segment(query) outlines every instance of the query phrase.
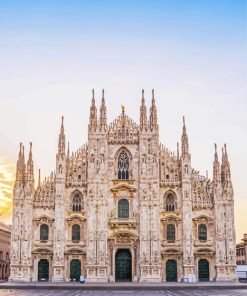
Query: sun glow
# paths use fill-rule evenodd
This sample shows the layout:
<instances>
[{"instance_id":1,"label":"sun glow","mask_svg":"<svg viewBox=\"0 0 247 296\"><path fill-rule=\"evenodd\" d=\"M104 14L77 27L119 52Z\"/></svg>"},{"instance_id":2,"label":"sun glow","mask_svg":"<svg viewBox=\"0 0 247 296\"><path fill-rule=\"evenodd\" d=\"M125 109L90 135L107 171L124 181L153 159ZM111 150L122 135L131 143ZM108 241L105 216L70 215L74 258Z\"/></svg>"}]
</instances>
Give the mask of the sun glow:
<instances>
[{"instance_id":1,"label":"sun glow","mask_svg":"<svg viewBox=\"0 0 247 296\"><path fill-rule=\"evenodd\" d=\"M12 212L12 204L13 188L15 177L15 166L13 163L9 163L6 158L0 157L0 216L1 220L10 220Z\"/></svg>"}]
</instances>

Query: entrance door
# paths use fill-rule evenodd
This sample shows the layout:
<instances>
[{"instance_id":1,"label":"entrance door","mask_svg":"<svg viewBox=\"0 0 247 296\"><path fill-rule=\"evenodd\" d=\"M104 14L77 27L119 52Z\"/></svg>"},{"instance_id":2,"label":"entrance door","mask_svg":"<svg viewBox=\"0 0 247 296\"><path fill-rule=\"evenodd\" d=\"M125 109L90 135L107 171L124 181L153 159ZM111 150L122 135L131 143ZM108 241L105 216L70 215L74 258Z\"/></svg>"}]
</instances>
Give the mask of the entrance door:
<instances>
[{"instance_id":1,"label":"entrance door","mask_svg":"<svg viewBox=\"0 0 247 296\"><path fill-rule=\"evenodd\" d=\"M209 281L209 264L208 260L204 259L200 259L198 263L199 279L199 281Z\"/></svg>"},{"instance_id":2,"label":"entrance door","mask_svg":"<svg viewBox=\"0 0 247 296\"><path fill-rule=\"evenodd\" d=\"M177 264L176 260L167 260L166 265L166 281L169 282L176 282L177 280Z\"/></svg>"},{"instance_id":3,"label":"entrance door","mask_svg":"<svg viewBox=\"0 0 247 296\"><path fill-rule=\"evenodd\" d=\"M41 259L38 264L38 281L48 281L49 279L49 264L48 260L44 259Z\"/></svg>"},{"instance_id":4,"label":"entrance door","mask_svg":"<svg viewBox=\"0 0 247 296\"><path fill-rule=\"evenodd\" d=\"M120 281L131 282L132 278L132 274L131 265L132 264L131 255L130 251L127 249L119 249L116 254L115 261L115 271L116 281Z\"/></svg>"},{"instance_id":5,"label":"entrance door","mask_svg":"<svg viewBox=\"0 0 247 296\"><path fill-rule=\"evenodd\" d=\"M81 273L81 264L80 260L72 260L70 264L70 278L73 280L79 281Z\"/></svg>"}]
</instances>

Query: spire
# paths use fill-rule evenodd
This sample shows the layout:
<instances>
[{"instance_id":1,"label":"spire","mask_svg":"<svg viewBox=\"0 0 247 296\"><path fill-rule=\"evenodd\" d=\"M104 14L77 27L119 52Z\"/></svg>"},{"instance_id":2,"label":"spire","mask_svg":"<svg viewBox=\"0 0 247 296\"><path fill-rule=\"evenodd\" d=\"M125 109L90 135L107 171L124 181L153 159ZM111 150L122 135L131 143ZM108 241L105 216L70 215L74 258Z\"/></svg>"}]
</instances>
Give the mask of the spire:
<instances>
[{"instance_id":1,"label":"spire","mask_svg":"<svg viewBox=\"0 0 247 296\"><path fill-rule=\"evenodd\" d=\"M179 142L177 142L177 159L178 161L180 156L179 153Z\"/></svg>"},{"instance_id":2,"label":"spire","mask_svg":"<svg viewBox=\"0 0 247 296\"><path fill-rule=\"evenodd\" d=\"M182 157L184 160L185 156L188 156L189 154L189 149L188 138L186 128L185 122L185 118L183 115L183 130L181 142L182 142Z\"/></svg>"},{"instance_id":3,"label":"spire","mask_svg":"<svg viewBox=\"0 0 247 296\"><path fill-rule=\"evenodd\" d=\"M104 129L105 131L106 129L107 123L106 108L105 103L104 92L104 88L102 91L102 99L100 109L100 130Z\"/></svg>"},{"instance_id":4,"label":"spire","mask_svg":"<svg viewBox=\"0 0 247 296\"><path fill-rule=\"evenodd\" d=\"M24 151L24 147L22 143L20 143L19 153L17 162L16 171L16 180L15 185L24 185L25 183L25 164Z\"/></svg>"},{"instance_id":5,"label":"spire","mask_svg":"<svg viewBox=\"0 0 247 296\"><path fill-rule=\"evenodd\" d=\"M226 179L226 161L224 149L222 146L222 157L221 172L221 182L224 183L225 183Z\"/></svg>"},{"instance_id":6,"label":"spire","mask_svg":"<svg viewBox=\"0 0 247 296\"><path fill-rule=\"evenodd\" d=\"M60 131L58 145L58 154L64 156L65 154L65 141L64 126L64 118L62 115L62 121Z\"/></svg>"},{"instance_id":7,"label":"spire","mask_svg":"<svg viewBox=\"0 0 247 296\"><path fill-rule=\"evenodd\" d=\"M32 154L32 142L30 142L30 146L29 157L27 162L26 175L26 181L31 183L31 186L34 181L33 163Z\"/></svg>"},{"instance_id":8,"label":"spire","mask_svg":"<svg viewBox=\"0 0 247 296\"><path fill-rule=\"evenodd\" d=\"M147 129L147 109L145 104L144 91L143 89L142 91L142 97L140 111L140 129L143 130Z\"/></svg>"},{"instance_id":9,"label":"spire","mask_svg":"<svg viewBox=\"0 0 247 296\"><path fill-rule=\"evenodd\" d=\"M227 147L225 142L224 147L222 147L222 175L223 173L222 177L222 181L223 183L226 182L231 182L231 175L230 168L230 164L228 160ZM224 164L223 162L224 160Z\"/></svg>"},{"instance_id":10,"label":"spire","mask_svg":"<svg viewBox=\"0 0 247 296\"><path fill-rule=\"evenodd\" d=\"M70 155L69 142L68 140L67 154L67 158L69 158Z\"/></svg>"},{"instance_id":11,"label":"spire","mask_svg":"<svg viewBox=\"0 0 247 296\"><path fill-rule=\"evenodd\" d=\"M213 166L213 180L215 184L217 184L221 181L220 170L220 164L218 160L217 146L216 142L214 145L215 149L214 159Z\"/></svg>"},{"instance_id":12,"label":"spire","mask_svg":"<svg viewBox=\"0 0 247 296\"><path fill-rule=\"evenodd\" d=\"M94 89L92 89L92 101L90 109L90 115L89 130L91 131L95 131L97 127L97 109L95 104Z\"/></svg>"},{"instance_id":13,"label":"spire","mask_svg":"<svg viewBox=\"0 0 247 296\"><path fill-rule=\"evenodd\" d=\"M154 93L154 89L152 89L152 101L150 111L150 129L153 130L157 128L157 109L155 103Z\"/></svg>"},{"instance_id":14,"label":"spire","mask_svg":"<svg viewBox=\"0 0 247 296\"><path fill-rule=\"evenodd\" d=\"M41 185L41 172L39 168L38 182L38 187L36 188L40 189Z\"/></svg>"}]
</instances>

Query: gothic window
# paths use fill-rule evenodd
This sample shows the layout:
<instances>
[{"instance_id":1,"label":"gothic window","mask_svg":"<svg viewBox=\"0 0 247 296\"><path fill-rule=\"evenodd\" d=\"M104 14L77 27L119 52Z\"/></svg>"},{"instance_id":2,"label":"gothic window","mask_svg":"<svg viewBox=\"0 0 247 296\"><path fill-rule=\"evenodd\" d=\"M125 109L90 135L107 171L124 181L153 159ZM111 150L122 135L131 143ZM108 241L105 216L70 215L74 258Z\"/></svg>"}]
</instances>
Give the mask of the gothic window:
<instances>
[{"instance_id":1,"label":"gothic window","mask_svg":"<svg viewBox=\"0 0 247 296\"><path fill-rule=\"evenodd\" d=\"M80 226L78 224L74 224L72 227L72 241L80 241Z\"/></svg>"},{"instance_id":2,"label":"gothic window","mask_svg":"<svg viewBox=\"0 0 247 296\"><path fill-rule=\"evenodd\" d=\"M40 227L40 240L43 241L47 241L49 236L49 228L47 224L42 224Z\"/></svg>"},{"instance_id":3,"label":"gothic window","mask_svg":"<svg viewBox=\"0 0 247 296\"><path fill-rule=\"evenodd\" d=\"M129 218L129 203L127 199L120 199L118 203L118 218Z\"/></svg>"},{"instance_id":4,"label":"gothic window","mask_svg":"<svg viewBox=\"0 0 247 296\"><path fill-rule=\"evenodd\" d=\"M167 227L167 240L168 242L175 241L175 226L172 224L168 224Z\"/></svg>"},{"instance_id":5,"label":"gothic window","mask_svg":"<svg viewBox=\"0 0 247 296\"><path fill-rule=\"evenodd\" d=\"M83 208L83 195L82 197L81 193L77 192L73 195L72 207L72 211L76 212L80 212Z\"/></svg>"},{"instance_id":6,"label":"gothic window","mask_svg":"<svg viewBox=\"0 0 247 296\"><path fill-rule=\"evenodd\" d=\"M175 199L173 194L171 193L170 192L167 196L166 201L166 206L165 204L166 211L173 212L171 211L175 211Z\"/></svg>"},{"instance_id":7,"label":"gothic window","mask_svg":"<svg viewBox=\"0 0 247 296\"><path fill-rule=\"evenodd\" d=\"M122 151L119 156L118 159L118 179L123 180L128 180L129 178L129 158L126 152L124 151Z\"/></svg>"},{"instance_id":8,"label":"gothic window","mask_svg":"<svg viewBox=\"0 0 247 296\"><path fill-rule=\"evenodd\" d=\"M207 226L204 224L200 224L198 228L199 240L207 240Z\"/></svg>"}]
</instances>

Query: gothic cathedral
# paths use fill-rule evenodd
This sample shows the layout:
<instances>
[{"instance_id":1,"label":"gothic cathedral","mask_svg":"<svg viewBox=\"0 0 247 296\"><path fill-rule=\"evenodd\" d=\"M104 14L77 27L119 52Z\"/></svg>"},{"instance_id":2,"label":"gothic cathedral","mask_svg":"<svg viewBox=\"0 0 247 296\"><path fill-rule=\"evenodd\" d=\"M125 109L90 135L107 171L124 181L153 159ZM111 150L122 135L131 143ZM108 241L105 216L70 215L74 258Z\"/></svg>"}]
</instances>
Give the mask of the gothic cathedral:
<instances>
[{"instance_id":1,"label":"gothic cathedral","mask_svg":"<svg viewBox=\"0 0 247 296\"><path fill-rule=\"evenodd\" d=\"M72 154L66 146L63 117L58 142L55 172L41 182L40 173L36 188L34 184L33 157L31 144L27 163L24 154L24 146L20 144L13 198L13 223L11 249L11 281L58 281L79 280L80 275L84 275L87 282L106 282L127 281L131 282L192 281L206 281L235 280L235 239L233 190L226 145L222 148L222 160L220 166L216 144L213 165L213 179L199 175L199 171L192 168L188 137L184 119L181 141L181 150L177 144L177 152L172 152L159 142L159 129L154 94L152 90L151 108L148 116L143 90L140 109L140 120L139 125L128 117L123 106L118 117L111 123L107 125L107 113L103 90L101 103L98 117L93 90L88 129L88 142Z\"/></svg>"}]
</instances>

